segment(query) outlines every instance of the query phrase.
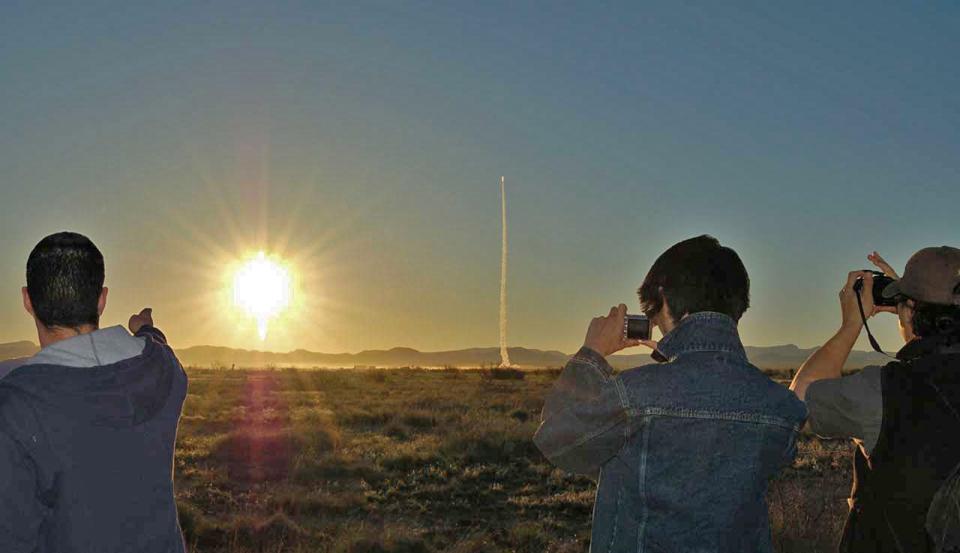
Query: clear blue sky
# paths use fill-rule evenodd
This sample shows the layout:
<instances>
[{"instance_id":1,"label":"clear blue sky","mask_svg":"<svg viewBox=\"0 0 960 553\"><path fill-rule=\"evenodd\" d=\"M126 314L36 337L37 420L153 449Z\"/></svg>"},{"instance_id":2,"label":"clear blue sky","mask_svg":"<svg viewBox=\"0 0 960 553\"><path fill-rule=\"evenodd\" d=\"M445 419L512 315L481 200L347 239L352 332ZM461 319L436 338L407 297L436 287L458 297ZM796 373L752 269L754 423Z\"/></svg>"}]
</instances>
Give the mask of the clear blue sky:
<instances>
[{"instance_id":1,"label":"clear blue sky","mask_svg":"<svg viewBox=\"0 0 960 553\"><path fill-rule=\"evenodd\" d=\"M89 234L106 253L111 299L104 323L116 323L142 304L150 304L177 346L210 343L234 346L338 351L399 346L438 350L497 343L499 232L498 176L507 175L511 230L510 343L571 351L579 345L588 319L621 300L636 309L635 290L655 256L677 240L708 232L739 251L753 279L753 304L740 326L746 344L819 344L839 323L836 295L848 270L866 266L865 254L876 248L898 267L920 246L960 243L956 214L960 205L960 8L957 4L833 3L671 3L558 3L258 2L75 3L71 7L20 1L0 6L0 284L0 342L33 337L32 327L18 306L26 255L39 237L65 227ZM304 309L264 344L254 343L254 326L217 302L225 261L252 248L283 252L300 266ZM882 343L897 349L893 319L875 322Z\"/></svg>"}]
</instances>

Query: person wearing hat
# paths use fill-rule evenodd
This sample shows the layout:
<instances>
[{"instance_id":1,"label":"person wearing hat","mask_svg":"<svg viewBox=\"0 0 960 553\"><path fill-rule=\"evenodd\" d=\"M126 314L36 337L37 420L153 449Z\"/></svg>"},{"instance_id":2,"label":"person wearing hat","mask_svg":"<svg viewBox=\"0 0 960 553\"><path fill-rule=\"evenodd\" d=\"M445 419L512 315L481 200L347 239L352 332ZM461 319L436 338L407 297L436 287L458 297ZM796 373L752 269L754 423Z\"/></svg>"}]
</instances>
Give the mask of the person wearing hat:
<instances>
[{"instance_id":1,"label":"person wearing hat","mask_svg":"<svg viewBox=\"0 0 960 553\"><path fill-rule=\"evenodd\" d=\"M921 249L909 259L901 279L875 251L867 258L893 280L882 292L883 297L896 299L896 307L876 307L873 301L873 274L868 271L852 271L840 293L842 316L841 328L800 367L790 387L809 409L808 430L823 437L854 438L856 445L850 509L839 547L840 552L901 552L922 553L934 550L924 526L930 503L940 487L960 461L960 345L960 250L946 246ZM893 361L883 366L869 366L854 374L842 377L841 370L867 319L880 312L896 313L905 344ZM854 284L862 278L862 314Z\"/></svg>"}]
</instances>

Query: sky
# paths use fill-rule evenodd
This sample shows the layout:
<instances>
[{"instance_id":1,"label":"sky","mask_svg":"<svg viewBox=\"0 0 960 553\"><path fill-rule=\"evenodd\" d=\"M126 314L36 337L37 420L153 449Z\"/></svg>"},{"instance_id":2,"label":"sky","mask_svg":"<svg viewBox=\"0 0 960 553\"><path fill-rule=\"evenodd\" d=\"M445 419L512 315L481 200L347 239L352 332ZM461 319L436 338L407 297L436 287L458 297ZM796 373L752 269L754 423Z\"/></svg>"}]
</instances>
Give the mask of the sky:
<instances>
[{"instance_id":1,"label":"sky","mask_svg":"<svg viewBox=\"0 0 960 553\"><path fill-rule=\"evenodd\" d=\"M876 249L898 268L920 247L960 243L956 212L960 204L960 6L954 3L608 2L168 2L151 4L90 2L68 4L3 2L0 18L0 342L37 338L19 300L27 254L44 235L67 228L89 235L105 253L110 294L103 324L118 324L146 305L176 347L209 344L255 349L341 352L402 346L438 350L497 345L500 241L499 176L506 176L510 239L509 344L571 352L580 346L589 319L621 301L638 313L635 291L655 257L679 240L707 232L738 251L750 274L752 306L739 325L745 344L818 346L840 325L837 294L849 270L867 268L866 254ZM293 304L260 342L254 321L229 302L229 267L260 249L289 261L296 279ZM893 351L899 344L893 316L871 321L880 342Z\"/></svg>"}]
</instances>

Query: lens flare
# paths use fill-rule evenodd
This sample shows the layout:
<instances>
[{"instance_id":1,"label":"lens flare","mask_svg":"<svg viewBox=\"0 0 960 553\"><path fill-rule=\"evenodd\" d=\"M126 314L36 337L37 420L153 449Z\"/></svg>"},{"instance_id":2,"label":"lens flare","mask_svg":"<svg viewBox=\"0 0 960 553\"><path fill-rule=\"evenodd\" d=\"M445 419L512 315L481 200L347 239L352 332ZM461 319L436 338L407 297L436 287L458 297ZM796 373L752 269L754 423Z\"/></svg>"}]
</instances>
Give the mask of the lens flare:
<instances>
[{"instance_id":1,"label":"lens flare","mask_svg":"<svg viewBox=\"0 0 960 553\"><path fill-rule=\"evenodd\" d=\"M266 339L270 320L282 313L290 304L291 296L291 276L289 270L279 261L268 256L262 251L238 267L233 280L233 302L256 320L258 332L261 341Z\"/></svg>"}]
</instances>

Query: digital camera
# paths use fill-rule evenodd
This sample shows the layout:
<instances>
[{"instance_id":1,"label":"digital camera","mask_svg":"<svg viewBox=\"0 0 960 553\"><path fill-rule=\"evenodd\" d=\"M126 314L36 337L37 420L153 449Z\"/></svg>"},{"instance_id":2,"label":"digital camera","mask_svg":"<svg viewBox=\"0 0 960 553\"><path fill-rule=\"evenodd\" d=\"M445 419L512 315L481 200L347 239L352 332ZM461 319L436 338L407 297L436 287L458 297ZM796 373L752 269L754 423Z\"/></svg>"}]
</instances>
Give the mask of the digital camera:
<instances>
[{"instance_id":1,"label":"digital camera","mask_svg":"<svg viewBox=\"0 0 960 553\"><path fill-rule=\"evenodd\" d=\"M885 298L882 293L885 288L891 283L896 280L880 272L871 270L864 271L869 272L874 276L872 293L874 306L893 306L897 305L897 298ZM859 295L863 287L863 278L859 277L854 284L853 290Z\"/></svg>"},{"instance_id":2,"label":"digital camera","mask_svg":"<svg viewBox=\"0 0 960 553\"><path fill-rule=\"evenodd\" d=\"M651 337L651 327L650 320L645 315L632 315L628 314L625 318L624 323L624 335L626 339L635 340L649 340Z\"/></svg>"}]
</instances>

